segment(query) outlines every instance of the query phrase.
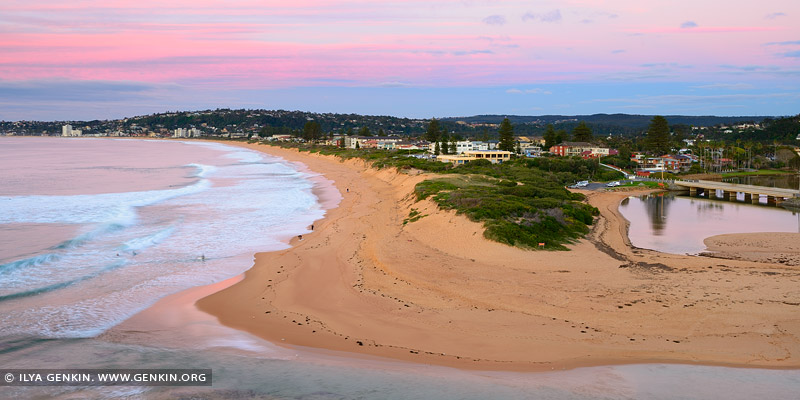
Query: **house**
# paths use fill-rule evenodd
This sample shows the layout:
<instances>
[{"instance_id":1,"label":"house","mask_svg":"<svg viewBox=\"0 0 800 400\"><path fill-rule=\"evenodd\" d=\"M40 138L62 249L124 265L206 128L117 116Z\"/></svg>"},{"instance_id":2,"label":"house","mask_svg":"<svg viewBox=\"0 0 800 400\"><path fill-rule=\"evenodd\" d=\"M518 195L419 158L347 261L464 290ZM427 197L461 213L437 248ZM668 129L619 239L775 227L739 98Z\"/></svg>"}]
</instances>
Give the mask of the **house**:
<instances>
[{"instance_id":1,"label":"house","mask_svg":"<svg viewBox=\"0 0 800 400\"><path fill-rule=\"evenodd\" d=\"M531 146L533 147L525 148L521 147L522 154L527 157L538 157L542 156L543 151L541 147L537 146Z\"/></svg>"},{"instance_id":2,"label":"house","mask_svg":"<svg viewBox=\"0 0 800 400\"><path fill-rule=\"evenodd\" d=\"M518 143L521 153L531 156L527 154L536 154L533 156L539 156L541 153L541 148L539 142L525 141L520 140Z\"/></svg>"},{"instance_id":3,"label":"house","mask_svg":"<svg viewBox=\"0 0 800 400\"><path fill-rule=\"evenodd\" d=\"M673 158L675 158L679 161L681 169L688 170L691 166L694 161L694 158L690 155L682 154L677 155Z\"/></svg>"},{"instance_id":4,"label":"house","mask_svg":"<svg viewBox=\"0 0 800 400\"><path fill-rule=\"evenodd\" d=\"M546 142L546 141L543 136L519 136L518 138L517 136L517 141L522 142L528 142L538 146L544 146Z\"/></svg>"},{"instance_id":5,"label":"house","mask_svg":"<svg viewBox=\"0 0 800 400\"><path fill-rule=\"evenodd\" d=\"M666 155L665 156L655 157L647 157L639 162L639 170L646 171L677 171L681 169L681 165L679 160L670 156Z\"/></svg>"}]
</instances>

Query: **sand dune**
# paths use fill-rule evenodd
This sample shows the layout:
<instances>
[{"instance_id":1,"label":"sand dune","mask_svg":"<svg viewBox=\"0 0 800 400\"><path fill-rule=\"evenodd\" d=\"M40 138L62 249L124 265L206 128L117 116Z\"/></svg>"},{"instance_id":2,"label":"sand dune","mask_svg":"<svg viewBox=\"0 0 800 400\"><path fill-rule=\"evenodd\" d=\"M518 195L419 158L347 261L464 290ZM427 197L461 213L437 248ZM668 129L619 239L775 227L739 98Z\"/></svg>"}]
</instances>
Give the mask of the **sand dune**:
<instances>
[{"instance_id":1,"label":"sand dune","mask_svg":"<svg viewBox=\"0 0 800 400\"><path fill-rule=\"evenodd\" d=\"M587 238L572 245L569 252L526 251L485 240L480 225L454 213L442 211L429 201L416 202L412 195L414 185L427 177L422 174L370 169L360 160L341 161L335 158L258 145L246 146L301 163L334 181L344 200L316 225L314 232L284 251L256 254L255 264L242 281L197 302L199 308L218 317L223 324L258 335L280 345L335 350L474 369L545 370L614 363L675 362L768 367L799 368L800 340L800 269L786 264L665 254L631 247L627 237L627 223L617 210L619 202L631 193L587 193L589 202L600 209L602 215ZM426 216L417 221L403 224L412 207ZM798 235L787 235L786 240L798 241Z\"/></svg>"}]
</instances>

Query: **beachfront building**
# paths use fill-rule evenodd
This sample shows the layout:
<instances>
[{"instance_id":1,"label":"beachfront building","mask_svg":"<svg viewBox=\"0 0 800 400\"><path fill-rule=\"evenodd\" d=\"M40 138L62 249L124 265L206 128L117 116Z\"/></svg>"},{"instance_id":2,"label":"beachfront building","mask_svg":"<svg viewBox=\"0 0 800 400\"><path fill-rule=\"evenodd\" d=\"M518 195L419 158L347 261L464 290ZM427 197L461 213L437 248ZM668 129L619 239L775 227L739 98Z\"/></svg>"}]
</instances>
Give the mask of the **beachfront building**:
<instances>
[{"instance_id":1,"label":"beachfront building","mask_svg":"<svg viewBox=\"0 0 800 400\"><path fill-rule=\"evenodd\" d=\"M182 128L178 128L173 131L173 138L185 138L200 137L200 131L196 128L188 128L190 129Z\"/></svg>"},{"instance_id":2,"label":"beachfront building","mask_svg":"<svg viewBox=\"0 0 800 400\"><path fill-rule=\"evenodd\" d=\"M73 129L72 125L67 124L62 126L62 136L67 137L77 137L82 136L82 131L79 129Z\"/></svg>"},{"instance_id":3,"label":"beachfront building","mask_svg":"<svg viewBox=\"0 0 800 400\"><path fill-rule=\"evenodd\" d=\"M499 150L474 150L470 151L466 151L457 155L440 155L436 157L438 161L451 163L455 166L462 165L470 161L484 159L489 161L494 164L502 163L511 159L512 152Z\"/></svg>"},{"instance_id":4,"label":"beachfront building","mask_svg":"<svg viewBox=\"0 0 800 400\"><path fill-rule=\"evenodd\" d=\"M612 150L608 148L585 142L564 142L550 148L550 153L560 156L580 156L584 158L595 158L608 156Z\"/></svg>"},{"instance_id":5,"label":"beachfront building","mask_svg":"<svg viewBox=\"0 0 800 400\"><path fill-rule=\"evenodd\" d=\"M377 137L353 136L345 137L344 147L354 149L358 143L358 148L392 149L395 147L395 143L403 141L403 138L391 136Z\"/></svg>"},{"instance_id":6,"label":"beachfront building","mask_svg":"<svg viewBox=\"0 0 800 400\"><path fill-rule=\"evenodd\" d=\"M496 150L499 142L495 140L488 141L456 141L456 150L455 154L460 154L464 153L468 151L479 151ZM428 150L432 153L435 152L435 146L429 146Z\"/></svg>"},{"instance_id":7,"label":"beachfront building","mask_svg":"<svg viewBox=\"0 0 800 400\"><path fill-rule=\"evenodd\" d=\"M286 134L277 134L271 136L267 138L267 140L272 141L281 141L285 142L292 141L293 138L292 135Z\"/></svg>"},{"instance_id":8,"label":"beachfront building","mask_svg":"<svg viewBox=\"0 0 800 400\"><path fill-rule=\"evenodd\" d=\"M463 155L443 155L445 154L436 156L436 160L443 162L450 163L454 165L452 166L457 166L465 164L470 161L474 160L477 158L470 157Z\"/></svg>"},{"instance_id":9,"label":"beachfront building","mask_svg":"<svg viewBox=\"0 0 800 400\"><path fill-rule=\"evenodd\" d=\"M402 141L394 143L394 149L399 150L428 150L428 142L419 142L405 141Z\"/></svg>"}]
</instances>

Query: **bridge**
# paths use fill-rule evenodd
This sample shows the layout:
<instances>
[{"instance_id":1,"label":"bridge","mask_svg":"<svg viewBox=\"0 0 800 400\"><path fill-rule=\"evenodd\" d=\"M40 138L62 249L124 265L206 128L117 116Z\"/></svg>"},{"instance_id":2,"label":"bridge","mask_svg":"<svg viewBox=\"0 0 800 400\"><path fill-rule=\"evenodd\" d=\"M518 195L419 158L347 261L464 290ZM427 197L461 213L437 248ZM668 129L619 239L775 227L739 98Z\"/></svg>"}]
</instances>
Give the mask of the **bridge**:
<instances>
[{"instance_id":1,"label":"bridge","mask_svg":"<svg viewBox=\"0 0 800 400\"><path fill-rule=\"evenodd\" d=\"M766 196L768 204L776 205L789 198L800 197L800 190L767 187L750 185L726 183L722 182L698 180L677 180L672 183L681 188L685 188L690 196L699 196L704 195L709 198L718 198L717 193L718 190L722 192L722 199L736 202L738 193L743 193L745 202L749 202L753 204L759 204L761 196Z\"/></svg>"}]
</instances>

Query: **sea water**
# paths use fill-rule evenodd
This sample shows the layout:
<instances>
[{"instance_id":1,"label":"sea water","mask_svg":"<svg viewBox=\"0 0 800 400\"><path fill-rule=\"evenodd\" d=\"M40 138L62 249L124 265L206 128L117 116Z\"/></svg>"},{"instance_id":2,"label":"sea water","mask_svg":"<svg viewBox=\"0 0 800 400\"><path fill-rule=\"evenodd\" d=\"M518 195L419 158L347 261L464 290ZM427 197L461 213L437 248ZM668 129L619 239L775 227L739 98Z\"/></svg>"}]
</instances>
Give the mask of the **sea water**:
<instances>
[{"instance_id":1,"label":"sea water","mask_svg":"<svg viewBox=\"0 0 800 400\"><path fill-rule=\"evenodd\" d=\"M50 338L94 337L167 295L198 285L215 283L243 272L251 266L254 252L282 249L289 236L305 233L309 225L324 214L313 192L308 176L279 159L257 152L215 143L129 140L38 138L6 138L0 141L0 256L0 332L7 335L24 334Z\"/></svg>"},{"instance_id":2,"label":"sea water","mask_svg":"<svg viewBox=\"0 0 800 400\"><path fill-rule=\"evenodd\" d=\"M800 374L796 371L741 369L703 366L650 364L597 367L539 373L482 372L350 357L345 354L319 357L312 353L280 348L247 334L217 325L189 329L209 322L191 316L189 326L163 332L137 332L133 343L110 340L104 332L165 296L193 286L214 283L236 275L251 266L253 252L282 249L288 237L308 232L308 224L324 215L308 175L292 165L257 152L213 143L164 141L39 138L0 138L0 364L1 368L212 368L213 387L0 387L0 398L168 398L389 399L553 399L794 398L800 391ZM161 340L166 336L178 337L180 347ZM214 336L208 340L198 340L197 335Z\"/></svg>"}]
</instances>

